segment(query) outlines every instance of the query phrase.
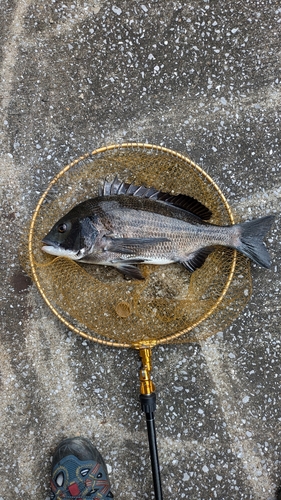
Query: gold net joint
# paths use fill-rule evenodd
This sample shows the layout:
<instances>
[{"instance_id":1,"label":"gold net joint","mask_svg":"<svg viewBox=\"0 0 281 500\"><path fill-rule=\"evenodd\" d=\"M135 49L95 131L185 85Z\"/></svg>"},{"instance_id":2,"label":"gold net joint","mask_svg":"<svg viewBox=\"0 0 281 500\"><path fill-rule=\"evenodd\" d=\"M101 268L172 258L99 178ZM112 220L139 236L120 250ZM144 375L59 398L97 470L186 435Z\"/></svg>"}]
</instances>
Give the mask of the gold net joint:
<instances>
[{"instance_id":1,"label":"gold net joint","mask_svg":"<svg viewBox=\"0 0 281 500\"><path fill-rule=\"evenodd\" d=\"M141 358L140 381L140 393L145 395L149 395L155 391L155 386L150 377L151 372L152 368L152 363L151 359L152 355L152 352L150 348L144 348L139 350L139 353Z\"/></svg>"}]
</instances>

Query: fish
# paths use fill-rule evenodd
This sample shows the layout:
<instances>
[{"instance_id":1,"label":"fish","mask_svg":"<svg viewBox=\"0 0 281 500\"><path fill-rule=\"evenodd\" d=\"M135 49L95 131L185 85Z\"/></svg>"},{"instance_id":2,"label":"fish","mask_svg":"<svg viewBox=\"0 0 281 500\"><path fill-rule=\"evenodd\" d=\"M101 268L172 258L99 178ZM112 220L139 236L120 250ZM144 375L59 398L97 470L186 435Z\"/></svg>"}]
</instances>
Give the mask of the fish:
<instances>
[{"instance_id":1,"label":"fish","mask_svg":"<svg viewBox=\"0 0 281 500\"><path fill-rule=\"evenodd\" d=\"M269 215L253 220L227 226L219 226L209 222L212 216L211 210L196 199L184 194L175 195L152 188L120 181L117 174L113 181L105 180L96 197L88 199L78 204L57 221L42 241L42 251L55 256L67 257L75 261L106 266L113 266L128 279L144 280L138 264L164 265L165 264L180 263L191 273L202 266L209 255L218 246L230 247L239 251L261 267L269 268L271 264L270 256L263 242L265 236L274 222L275 216Z\"/></svg>"}]
</instances>

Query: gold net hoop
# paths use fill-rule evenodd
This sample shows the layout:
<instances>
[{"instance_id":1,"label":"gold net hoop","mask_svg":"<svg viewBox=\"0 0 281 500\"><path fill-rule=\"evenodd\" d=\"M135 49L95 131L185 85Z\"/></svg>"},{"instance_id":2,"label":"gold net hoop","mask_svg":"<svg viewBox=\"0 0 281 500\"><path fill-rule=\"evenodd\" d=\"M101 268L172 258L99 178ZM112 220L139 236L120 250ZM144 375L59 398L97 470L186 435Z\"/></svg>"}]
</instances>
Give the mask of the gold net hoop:
<instances>
[{"instance_id":1,"label":"gold net hoop","mask_svg":"<svg viewBox=\"0 0 281 500\"><path fill-rule=\"evenodd\" d=\"M69 329L89 340L116 347L150 348L163 343L178 343L202 340L227 327L239 314L249 299L251 292L251 279L248 260L234 250L219 248L209 256L204 265L191 275L181 265L157 266L141 266L146 279L142 282L134 281L128 282L114 270L103 266L81 265L66 258L49 256L41 251L41 240L57 220L79 202L97 195L99 184L106 178L112 178L117 174L121 180L156 188L166 192L187 194L196 198L212 210L212 223L220 225L234 224L234 216L221 190L206 172L187 157L170 149L154 145L139 143L125 143L102 147L80 157L63 168L52 180L38 202L31 221L28 238L28 266L31 274L44 300L55 315Z\"/></svg>"}]
</instances>

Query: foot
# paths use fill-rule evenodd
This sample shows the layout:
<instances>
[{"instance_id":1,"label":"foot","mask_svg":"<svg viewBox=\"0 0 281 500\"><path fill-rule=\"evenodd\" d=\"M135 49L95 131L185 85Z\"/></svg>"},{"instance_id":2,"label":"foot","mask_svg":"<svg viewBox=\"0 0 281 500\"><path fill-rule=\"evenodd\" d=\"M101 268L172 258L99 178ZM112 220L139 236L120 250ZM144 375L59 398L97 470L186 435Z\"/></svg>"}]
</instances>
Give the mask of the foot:
<instances>
[{"instance_id":1,"label":"foot","mask_svg":"<svg viewBox=\"0 0 281 500\"><path fill-rule=\"evenodd\" d=\"M112 499L113 495L110 490L110 485L106 466L103 459L98 451L87 439L80 437L64 439L58 446L55 452L53 459L51 486L51 499L56 500L75 499L80 500L84 499L89 500L103 500Z\"/></svg>"}]
</instances>

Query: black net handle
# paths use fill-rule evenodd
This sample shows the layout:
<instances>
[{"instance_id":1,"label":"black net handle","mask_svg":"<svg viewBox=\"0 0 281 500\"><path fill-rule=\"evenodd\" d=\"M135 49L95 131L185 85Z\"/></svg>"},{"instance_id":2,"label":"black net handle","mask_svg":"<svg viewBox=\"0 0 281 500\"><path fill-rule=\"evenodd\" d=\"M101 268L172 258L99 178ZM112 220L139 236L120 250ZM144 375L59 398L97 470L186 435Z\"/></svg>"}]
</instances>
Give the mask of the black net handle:
<instances>
[{"instance_id":1,"label":"black net handle","mask_svg":"<svg viewBox=\"0 0 281 500\"><path fill-rule=\"evenodd\" d=\"M157 445L156 435L155 424L154 412L156 408L156 395L154 392L148 395L144 394L140 394L141 409L145 413L146 417L147 429L149 445L152 471L154 488L155 496L155 500L163 500L162 491L159 463Z\"/></svg>"}]
</instances>

